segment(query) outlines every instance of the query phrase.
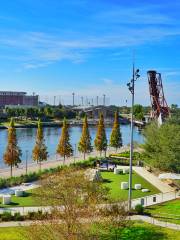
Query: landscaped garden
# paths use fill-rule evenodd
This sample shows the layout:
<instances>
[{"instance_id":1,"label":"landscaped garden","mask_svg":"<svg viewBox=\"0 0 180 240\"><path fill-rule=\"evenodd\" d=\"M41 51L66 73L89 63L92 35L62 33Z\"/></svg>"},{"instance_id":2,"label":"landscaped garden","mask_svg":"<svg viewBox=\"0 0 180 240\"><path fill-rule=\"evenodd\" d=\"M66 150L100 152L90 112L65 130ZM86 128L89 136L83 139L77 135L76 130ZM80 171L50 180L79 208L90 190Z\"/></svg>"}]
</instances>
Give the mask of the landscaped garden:
<instances>
[{"instance_id":1,"label":"landscaped garden","mask_svg":"<svg viewBox=\"0 0 180 240\"><path fill-rule=\"evenodd\" d=\"M115 174L112 172L104 171L106 172L101 172L102 177L104 180L104 185L110 188L110 195L113 200L127 200L128 198L128 190L122 190L121 187L121 182L128 182L129 180L129 174ZM138 198L154 194L159 193L159 190L154 186L136 173L134 172L133 171L132 185L133 183L132 197L134 198ZM149 192L143 192L140 190L135 190L134 188L134 184L141 184L142 186L142 188L149 189Z\"/></svg>"},{"instance_id":2,"label":"landscaped garden","mask_svg":"<svg viewBox=\"0 0 180 240\"><path fill-rule=\"evenodd\" d=\"M121 182L128 182L129 178L129 174L114 174L113 172L103 171L102 170L101 175L103 179L103 184L110 189L110 198L111 198L116 201L121 200L127 200L128 196L128 190L122 190L121 187ZM133 172L133 186L132 197L135 198L143 197L145 196L154 194L159 193L159 190L140 176L137 173ZM2 202L2 198L0 198L0 207L6 208L7 207L13 207L18 206L16 207L25 206L38 206L42 204L36 199L35 194L36 194L38 190L36 189L32 189L34 190L29 190L25 192L24 196L20 197L15 197L17 196L12 195L11 199L11 203L7 205L3 205ZM141 184L142 188L150 189L149 190L149 192L143 192L140 190L135 190L134 188L134 184L138 184L136 183Z\"/></svg>"},{"instance_id":3,"label":"landscaped garden","mask_svg":"<svg viewBox=\"0 0 180 240\"><path fill-rule=\"evenodd\" d=\"M146 208L146 212L151 214L153 216L157 218L159 218L159 220L170 222L178 224L180 224L180 201L179 199L171 201L162 203L157 205L151 206Z\"/></svg>"}]
</instances>

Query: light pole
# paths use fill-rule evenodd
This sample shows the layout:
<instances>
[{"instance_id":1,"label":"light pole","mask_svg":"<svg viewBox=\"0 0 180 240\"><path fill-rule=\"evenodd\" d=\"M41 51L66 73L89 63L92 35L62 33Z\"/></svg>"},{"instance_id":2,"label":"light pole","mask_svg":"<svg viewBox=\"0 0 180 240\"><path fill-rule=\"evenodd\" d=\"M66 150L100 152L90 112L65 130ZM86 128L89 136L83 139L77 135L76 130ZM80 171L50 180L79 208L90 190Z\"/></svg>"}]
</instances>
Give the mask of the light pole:
<instances>
[{"instance_id":1,"label":"light pole","mask_svg":"<svg viewBox=\"0 0 180 240\"><path fill-rule=\"evenodd\" d=\"M73 107L75 104L75 93L74 92L72 93L73 99Z\"/></svg>"},{"instance_id":2,"label":"light pole","mask_svg":"<svg viewBox=\"0 0 180 240\"><path fill-rule=\"evenodd\" d=\"M132 168L133 152L133 120L134 104L134 93L135 81L140 77L139 73L139 69L135 70L134 63L133 64L133 73L132 80L127 84L128 88L131 93L132 97L131 116L131 130L130 147L130 154L129 171L129 186L128 203L128 209L130 212L131 208L132 192Z\"/></svg>"},{"instance_id":3,"label":"light pole","mask_svg":"<svg viewBox=\"0 0 180 240\"><path fill-rule=\"evenodd\" d=\"M103 105L104 107L106 103L105 102L106 95L104 93L103 96Z\"/></svg>"},{"instance_id":4,"label":"light pole","mask_svg":"<svg viewBox=\"0 0 180 240\"><path fill-rule=\"evenodd\" d=\"M74 162L75 164L76 154L76 143L74 146Z\"/></svg>"},{"instance_id":5,"label":"light pole","mask_svg":"<svg viewBox=\"0 0 180 240\"><path fill-rule=\"evenodd\" d=\"M28 150L26 150L26 174L27 176L28 164Z\"/></svg>"}]
</instances>

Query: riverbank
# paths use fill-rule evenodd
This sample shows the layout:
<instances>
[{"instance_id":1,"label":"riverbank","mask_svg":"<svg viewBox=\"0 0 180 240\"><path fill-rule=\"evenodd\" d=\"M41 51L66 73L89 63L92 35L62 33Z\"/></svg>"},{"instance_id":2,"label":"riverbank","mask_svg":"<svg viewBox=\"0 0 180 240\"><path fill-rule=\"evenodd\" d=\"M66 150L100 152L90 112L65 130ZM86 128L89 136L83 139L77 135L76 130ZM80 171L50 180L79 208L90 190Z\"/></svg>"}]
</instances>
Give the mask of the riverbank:
<instances>
[{"instance_id":1,"label":"riverbank","mask_svg":"<svg viewBox=\"0 0 180 240\"><path fill-rule=\"evenodd\" d=\"M28 120L26 121L22 121L16 122L15 120L15 128L37 128L37 122L39 121L32 121ZM63 120L53 120L55 121L46 122L42 122L42 126L45 127L61 127L63 123ZM74 119L69 119L71 120L67 120L70 126L82 126L83 124L83 119L78 120ZM88 122L90 126L97 126L98 122L98 119L88 119ZM112 119L105 119L105 125L108 126L112 126L114 120ZM10 123L6 122L0 124L0 129L7 129L9 124ZM130 124L130 121L127 119L120 119L120 124Z\"/></svg>"},{"instance_id":2,"label":"riverbank","mask_svg":"<svg viewBox=\"0 0 180 240\"><path fill-rule=\"evenodd\" d=\"M73 156L68 158L64 161L62 157L59 157L55 160L53 160L49 159L48 161L44 162L41 163L41 166L39 164L35 163L21 164L18 168L14 168L13 171L13 175L14 177L18 177L27 173L33 172L37 172L40 170L40 166L42 171L43 170L52 168L56 168L57 166L66 165L70 165L68 164L73 163L84 160L83 159L83 154L79 154L78 156ZM10 168L0 168L0 178L9 178L10 176ZM86 156L87 160L90 157L99 157L99 152L95 151L94 151ZM114 149L109 149L106 154L108 155L113 153L114 151ZM119 150L123 152L125 148L123 148Z\"/></svg>"}]
</instances>

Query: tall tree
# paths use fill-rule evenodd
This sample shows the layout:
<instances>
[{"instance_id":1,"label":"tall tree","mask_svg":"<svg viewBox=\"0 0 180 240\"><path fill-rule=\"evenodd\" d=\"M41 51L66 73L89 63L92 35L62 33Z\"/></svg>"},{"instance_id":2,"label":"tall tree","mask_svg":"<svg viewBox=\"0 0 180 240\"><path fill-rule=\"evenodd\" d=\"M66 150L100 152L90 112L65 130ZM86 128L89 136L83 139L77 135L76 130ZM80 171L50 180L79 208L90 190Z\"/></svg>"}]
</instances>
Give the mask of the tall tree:
<instances>
[{"instance_id":1,"label":"tall tree","mask_svg":"<svg viewBox=\"0 0 180 240\"><path fill-rule=\"evenodd\" d=\"M48 155L47 146L46 148L44 137L42 125L41 121L39 119L38 124L36 139L36 142L32 153L33 157L33 160L37 162L37 164L38 162L41 169L41 165L42 161L46 161L48 157Z\"/></svg>"},{"instance_id":2,"label":"tall tree","mask_svg":"<svg viewBox=\"0 0 180 240\"><path fill-rule=\"evenodd\" d=\"M152 167L158 168L164 171L173 171L178 173L180 170L180 125L178 124L171 123L165 122L167 123L163 123L159 128L157 124L158 123L151 123L153 124L147 126L144 132L145 138L145 142L143 146L144 148L144 157Z\"/></svg>"},{"instance_id":3,"label":"tall tree","mask_svg":"<svg viewBox=\"0 0 180 240\"><path fill-rule=\"evenodd\" d=\"M56 153L63 157L65 162L65 158L68 157L72 156L73 152L72 146L71 146L70 142L69 131L69 127L67 123L66 119L64 119L63 124L61 135L58 146L57 147Z\"/></svg>"},{"instance_id":4,"label":"tall tree","mask_svg":"<svg viewBox=\"0 0 180 240\"><path fill-rule=\"evenodd\" d=\"M11 119L9 128L8 129L8 143L6 149L6 150L3 157L4 159L5 164L9 165L10 167L10 172L12 178L12 169L14 166L18 167L18 165L21 161L21 157L22 153L18 145L16 134L16 130L14 125L14 121L15 120Z\"/></svg>"},{"instance_id":5,"label":"tall tree","mask_svg":"<svg viewBox=\"0 0 180 240\"><path fill-rule=\"evenodd\" d=\"M104 122L104 118L102 113L100 116L100 117L97 130L96 137L94 141L95 146L96 150L100 152L100 156L102 153L102 151L104 151L106 155L107 145L107 139L105 129Z\"/></svg>"},{"instance_id":6,"label":"tall tree","mask_svg":"<svg viewBox=\"0 0 180 240\"><path fill-rule=\"evenodd\" d=\"M117 148L120 148L122 145L122 138L120 130L119 118L118 113L116 110L115 115L114 122L110 138L110 146L115 148L117 152Z\"/></svg>"},{"instance_id":7,"label":"tall tree","mask_svg":"<svg viewBox=\"0 0 180 240\"><path fill-rule=\"evenodd\" d=\"M78 146L78 149L80 153L81 151L84 155L84 160L85 158L86 153L90 153L92 151L91 138L89 131L88 125L87 116L85 116L83 124L82 133Z\"/></svg>"}]
</instances>

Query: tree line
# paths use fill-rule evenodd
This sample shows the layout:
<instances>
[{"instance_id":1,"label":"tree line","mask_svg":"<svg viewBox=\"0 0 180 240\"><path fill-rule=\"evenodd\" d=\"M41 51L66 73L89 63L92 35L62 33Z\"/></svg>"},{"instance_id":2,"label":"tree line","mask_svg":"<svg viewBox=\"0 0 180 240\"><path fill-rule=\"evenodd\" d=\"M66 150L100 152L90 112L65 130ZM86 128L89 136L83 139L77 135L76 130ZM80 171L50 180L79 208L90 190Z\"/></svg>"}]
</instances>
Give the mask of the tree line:
<instances>
[{"instance_id":1,"label":"tree line","mask_svg":"<svg viewBox=\"0 0 180 240\"><path fill-rule=\"evenodd\" d=\"M69 108L60 105L58 106L52 106L38 107L20 108L21 107L14 108L6 107L5 112L6 113L8 118L14 117L18 117L20 119L24 119L22 118L34 120L40 118L44 120L50 120L55 118L59 119L63 119L64 117L68 119L75 118L77 114L76 113L76 112Z\"/></svg>"},{"instance_id":2,"label":"tree line","mask_svg":"<svg viewBox=\"0 0 180 240\"><path fill-rule=\"evenodd\" d=\"M3 158L6 165L10 166L10 172L12 177L12 171L13 167L17 167L21 161L22 152L18 145L15 126L13 117L8 128L8 141L6 149ZM38 163L41 170L41 163L47 160L48 156L48 152L47 147L45 144L45 140L43 132L42 122L39 119L37 129L35 146L32 151L32 157L34 161ZM59 156L63 157L65 163L65 159L73 155L73 148L70 142L69 125L65 117L64 119L62 129L58 145L57 146L56 152ZM87 154L93 151L92 141L89 129L87 116L85 116L83 121L82 132L78 145L78 151L82 153L85 159ZM94 142L94 147L102 156L102 152L106 154L108 143L105 129L103 113L102 115L101 113L98 123L96 136ZM120 128L119 119L119 115L116 110L114 118L114 122L110 138L109 146L115 148L116 150L122 146L122 138Z\"/></svg>"}]
</instances>

